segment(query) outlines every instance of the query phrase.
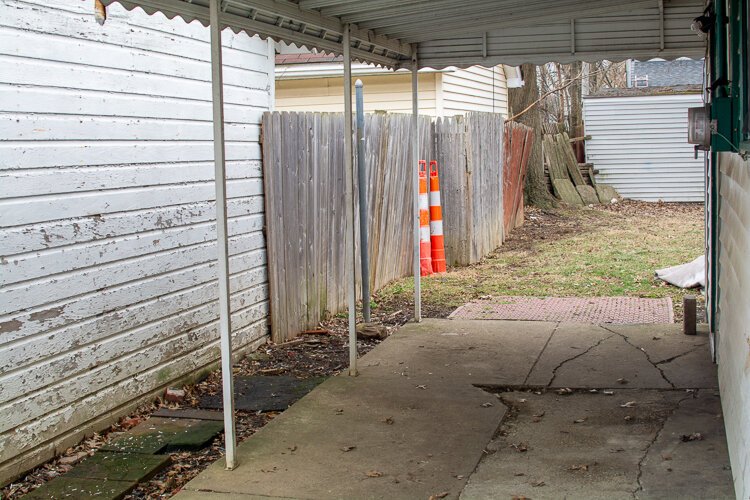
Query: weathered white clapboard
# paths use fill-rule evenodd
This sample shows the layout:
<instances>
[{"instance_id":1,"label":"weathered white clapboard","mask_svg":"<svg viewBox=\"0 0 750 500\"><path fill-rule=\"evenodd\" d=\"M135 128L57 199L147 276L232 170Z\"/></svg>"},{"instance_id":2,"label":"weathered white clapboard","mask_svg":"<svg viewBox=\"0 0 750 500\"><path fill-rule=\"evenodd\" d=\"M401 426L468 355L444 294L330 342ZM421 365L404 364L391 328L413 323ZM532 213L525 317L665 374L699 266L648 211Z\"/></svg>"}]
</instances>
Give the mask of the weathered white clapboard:
<instances>
[{"instance_id":1,"label":"weathered white clapboard","mask_svg":"<svg viewBox=\"0 0 750 500\"><path fill-rule=\"evenodd\" d=\"M218 360L216 257L209 34L205 26L111 6L104 27L94 21L92 2L73 0L0 0L0 251L0 484L125 412L139 397ZM252 348L267 336L268 295L262 171L259 142L261 114L272 106L273 51L264 40L226 31L224 42L230 269L235 347Z\"/></svg>"}]
</instances>

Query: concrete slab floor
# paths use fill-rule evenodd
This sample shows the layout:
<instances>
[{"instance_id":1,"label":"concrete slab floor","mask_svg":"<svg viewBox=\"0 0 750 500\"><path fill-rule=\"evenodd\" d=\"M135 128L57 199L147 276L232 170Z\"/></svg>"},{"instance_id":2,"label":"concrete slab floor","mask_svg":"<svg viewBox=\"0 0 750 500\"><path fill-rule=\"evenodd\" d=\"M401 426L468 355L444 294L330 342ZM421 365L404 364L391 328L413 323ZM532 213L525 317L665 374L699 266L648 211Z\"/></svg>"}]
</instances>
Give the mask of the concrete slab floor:
<instances>
[{"instance_id":1,"label":"concrete slab floor","mask_svg":"<svg viewBox=\"0 0 750 500\"><path fill-rule=\"evenodd\" d=\"M707 336L684 337L678 325L619 327L541 322L429 320L407 325L360 360L360 377L337 376L329 379L238 447L239 468L226 472L222 460L214 464L187 485L177 498L294 498L298 499L421 498L513 498L522 483L531 488L525 495L532 499L567 491L576 499L623 495L629 498L671 498L656 492L671 477L679 477L694 493L706 481L731 488L721 420L715 395L716 372L708 357ZM502 387L509 390L532 386L540 393L524 398L535 404L527 418L543 420L528 427L530 447L521 453L496 434L507 409L501 400L477 386ZM669 474L653 455L658 450L670 450L672 464L690 464L691 474ZM689 442L680 449L668 435L700 432L704 440ZM525 476L506 476L494 468L517 466L528 461ZM574 471L549 469L554 462L560 467L585 465L583 459L605 465ZM552 391L557 387L587 390L595 387L600 392L560 396ZM690 398L697 394L706 406L691 412ZM708 459L719 468L696 473L691 467L704 465ZM571 480L596 473L601 475L574 487ZM550 486L531 486L528 479L536 476ZM688 454L681 449L702 451L703 456ZM603 388L610 388L615 395L604 396ZM625 420L623 412L633 413L633 419ZM633 408L618 406L634 400ZM566 434L574 425L577 434ZM498 451L488 456L487 447ZM610 454L612 448L624 449Z\"/></svg>"},{"instance_id":2,"label":"concrete slab floor","mask_svg":"<svg viewBox=\"0 0 750 500\"><path fill-rule=\"evenodd\" d=\"M466 500L519 497L536 499L583 498L634 499L696 498L715 499L733 498L732 478L727 463L727 451L719 400L712 391L693 391L624 389L611 396L588 392L559 395L554 392L512 392L499 395L511 408L498 436L488 446L488 454L471 477L459 499ZM683 442L683 436L692 436L695 440Z\"/></svg>"}]
</instances>

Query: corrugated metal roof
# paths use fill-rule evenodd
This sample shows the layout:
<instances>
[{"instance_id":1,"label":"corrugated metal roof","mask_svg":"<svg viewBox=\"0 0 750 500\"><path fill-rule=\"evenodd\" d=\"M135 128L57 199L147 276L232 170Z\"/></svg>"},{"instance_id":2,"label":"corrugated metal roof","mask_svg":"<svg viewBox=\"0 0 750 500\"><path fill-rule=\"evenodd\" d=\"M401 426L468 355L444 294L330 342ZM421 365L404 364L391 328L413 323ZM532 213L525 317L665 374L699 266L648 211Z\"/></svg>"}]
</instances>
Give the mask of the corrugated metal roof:
<instances>
[{"instance_id":1,"label":"corrugated metal roof","mask_svg":"<svg viewBox=\"0 0 750 500\"><path fill-rule=\"evenodd\" d=\"M544 63L552 60L563 61L663 57L704 57L705 44L690 28L692 20L704 10L704 0L466 0L459 2L453 0L222 0L223 21L229 28L341 55L344 25L350 24L352 32L352 57L356 60L395 68L410 65L412 50L416 47L419 66L439 69L449 66L466 67L474 65L493 66L499 64ZM207 25L209 0L102 0L106 4L118 2L130 9L140 6L148 13L162 12L169 17L179 16L189 22L195 20Z\"/></svg>"},{"instance_id":2,"label":"corrugated metal roof","mask_svg":"<svg viewBox=\"0 0 750 500\"><path fill-rule=\"evenodd\" d=\"M620 194L628 198L649 201L703 201L705 192L704 181L705 172L703 154L695 160L693 146L687 143L687 131L688 125L687 108L703 105L701 94L686 94L656 95L584 99L584 118L586 133L592 137L586 141L587 161L592 162L598 171L597 180L614 186Z\"/></svg>"}]
</instances>

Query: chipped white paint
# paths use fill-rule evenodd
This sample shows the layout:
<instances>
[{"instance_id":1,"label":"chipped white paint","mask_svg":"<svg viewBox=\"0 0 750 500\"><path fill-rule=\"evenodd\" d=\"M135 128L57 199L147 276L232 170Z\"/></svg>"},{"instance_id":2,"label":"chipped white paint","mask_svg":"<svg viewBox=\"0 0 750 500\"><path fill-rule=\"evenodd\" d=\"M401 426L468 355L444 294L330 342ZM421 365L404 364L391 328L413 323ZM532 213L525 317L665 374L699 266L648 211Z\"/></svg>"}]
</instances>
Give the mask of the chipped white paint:
<instances>
[{"instance_id":1,"label":"chipped white paint","mask_svg":"<svg viewBox=\"0 0 750 500\"><path fill-rule=\"evenodd\" d=\"M51 455L57 445L102 422L101 415L124 408L134 399L218 360L216 259L209 32L201 25L111 6L104 27L96 25L90 0L0 0L0 217L0 416L0 484ZM224 45L231 308L236 348L254 346L267 335L268 294L259 136L261 114L272 106L273 62L266 41L225 32Z\"/></svg>"},{"instance_id":2,"label":"chipped white paint","mask_svg":"<svg viewBox=\"0 0 750 500\"><path fill-rule=\"evenodd\" d=\"M739 155L728 153L719 153L720 175L719 273L719 305L717 358L722 405L734 482L736 497L745 499L750 496L750 299L747 285L750 281L750 265L748 261L750 254L750 161L743 161Z\"/></svg>"}]
</instances>

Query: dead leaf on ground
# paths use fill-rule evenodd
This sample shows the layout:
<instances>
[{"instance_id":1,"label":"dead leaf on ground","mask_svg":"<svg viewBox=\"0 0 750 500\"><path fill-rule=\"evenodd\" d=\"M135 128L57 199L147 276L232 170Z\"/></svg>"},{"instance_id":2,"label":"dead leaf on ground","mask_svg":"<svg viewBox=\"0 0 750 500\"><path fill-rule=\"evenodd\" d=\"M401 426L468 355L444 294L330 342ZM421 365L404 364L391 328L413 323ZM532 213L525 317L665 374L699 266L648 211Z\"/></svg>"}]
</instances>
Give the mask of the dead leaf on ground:
<instances>
[{"instance_id":1,"label":"dead leaf on ground","mask_svg":"<svg viewBox=\"0 0 750 500\"><path fill-rule=\"evenodd\" d=\"M422 384L421 385L417 385L416 387L417 389L421 389L426 390L427 388L427 386Z\"/></svg>"},{"instance_id":2,"label":"dead leaf on ground","mask_svg":"<svg viewBox=\"0 0 750 500\"><path fill-rule=\"evenodd\" d=\"M383 422L389 425L393 425L395 421L393 418L394 417L388 417L384 419Z\"/></svg>"},{"instance_id":3,"label":"dead leaf on ground","mask_svg":"<svg viewBox=\"0 0 750 500\"><path fill-rule=\"evenodd\" d=\"M528 450L528 446L526 443L520 442L522 443L515 443L510 445L510 447L514 448L516 451L521 452L525 452Z\"/></svg>"},{"instance_id":4,"label":"dead leaf on ground","mask_svg":"<svg viewBox=\"0 0 750 500\"><path fill-rule=\"evenodd\" d=\"M541 487L546 485L545 481L539 480L541 481L536 481L531 483L532 487Z\"/></svg>"},{"instance_id":5,"label":"dead leaf on ground","mask_svg":"<svg viewBox=\"0 0 750 500\"><path fill-rule=\"evenodd\" d=\"M573 471L588 471L590 465L586 464L579 464L577 465L573 465L568 468L568 470Z\"/></svg>"},{"instance_id":6,"label":"dead leaf on ground","mask_svg":"<svg viewBox=\"0 0 750 500\"><path fill-rule=\"evenodd\" d=\"M371 470L366 472L366 476L370 478L375 478L382 477L383 475L383 473L379 471L375 470Z\"/></svg>"},{"instance_id":7,"label":"dead leaf on ground","mask_svg":"<svg viewBox=\"0 0 750 500\"><path fill-rule=\"evenodd\" d=\"M357 446L348 446L341 448L341 451L345 452L349 452L357 448L355 447Z\"/></svg>"},{"instance_id":8,"label":"dead leaf on ground","mask_svg":"<svg viewBox=\"0 0 750 500\"><path fill-rule=\"evenodd\" d=\"M429 500L438 500L447 497L449 494L448 490L440 493L432 495L429 498Z\"/></svg>"},{"instance_id":9,"label":"dead leaf on ground","mask_svg":"<svg viewBox=\"0 0 750 500\"><path fill-rule=\"evenodd\" d=\"M681 440L684 442L696 441L700 441L704 439L703 435L700 433L695 432L697 433L685 434L681 436Z\"/></svg>"},{"instance_id":10,"label":"dead leaf on ground","mask_svg":"<svg viewBox=\"0 0 750 500\"><path fill-rule=\"evenodd\" d=\"M489 402L484 402L486 403L481 404L481 407L488 408L493 406L493 404Z\"/></svg>"}]
</instances>

